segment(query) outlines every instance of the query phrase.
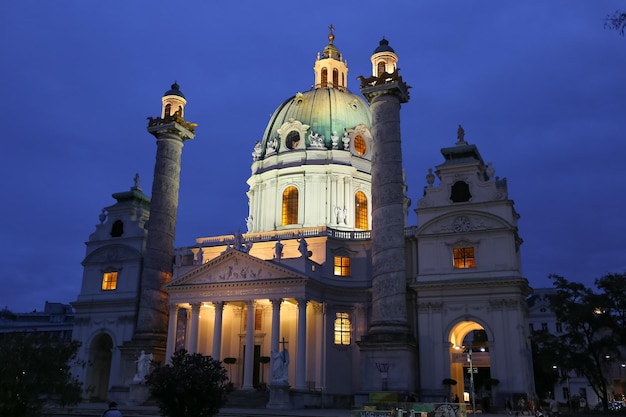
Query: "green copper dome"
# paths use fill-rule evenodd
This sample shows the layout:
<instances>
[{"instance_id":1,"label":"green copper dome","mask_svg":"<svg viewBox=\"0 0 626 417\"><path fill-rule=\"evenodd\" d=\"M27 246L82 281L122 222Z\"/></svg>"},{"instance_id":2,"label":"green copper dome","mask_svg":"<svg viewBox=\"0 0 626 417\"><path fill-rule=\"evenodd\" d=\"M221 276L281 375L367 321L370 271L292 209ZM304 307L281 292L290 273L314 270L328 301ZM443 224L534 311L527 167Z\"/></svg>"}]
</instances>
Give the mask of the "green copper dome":
<instances>
[{"instance_id":1,"label":"green copper dome","mask_svg":"<svg viewBox=\"0 0 626 417\"><path fill-rule=\"evenodd\" d=\"M264 150L268 140L276 139L280 141L278 130L283 124L291 120L297 121L309 126L306 139L309 146L309 135L322 135L327 149L331 149L332 144L331 137L335 135L341 137L346 129L353 129L361 124L369 130L371 126L371 114L367 103L359 96L333 88L318 88L303 93L299 93L283 102L272 115L264 134L262 143Z\"/></svg>"}]
</instances>

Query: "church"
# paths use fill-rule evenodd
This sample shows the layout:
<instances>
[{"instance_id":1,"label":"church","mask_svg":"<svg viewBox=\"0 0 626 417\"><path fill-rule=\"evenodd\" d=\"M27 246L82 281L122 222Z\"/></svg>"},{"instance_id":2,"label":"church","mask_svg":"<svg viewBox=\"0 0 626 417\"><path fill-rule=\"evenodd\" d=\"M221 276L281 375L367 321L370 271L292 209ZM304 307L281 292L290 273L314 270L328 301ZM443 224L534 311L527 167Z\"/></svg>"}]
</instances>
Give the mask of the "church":
<instances>
[{"instance_id":1,"label":"church","mask_svg":"<svg viewBox=\"0 0 626 417\"><path fill-rule=\"evenodd\" d=\"M348 68L331 26L328 42L314 61L314 87L279 102L262 135L251 147L252 160L249 180L247 231L224 236L198 236L191 246L174 248L181 161L185 141L194 139L196 125L185 119L186 98L176 82L162 97L160 116L149 118L147 130L158 142L151 196L142 191L137 177L131 189L113 194L114 202L102 210L99 223L87 242L81 291L72 304L76 312L73 338L82 342L78 357L90 365L74 370L84 385L84 400L114 400L123 404L137 402L147 394L139 364L146 357L165 363L177 349L208 355L223 362L233 387L240 391L270 390L268 408L347 407L366 403L371 393L390 393L400 400L412 397L421 402L457 401L476 404L485 397L502 407L505 400L534 396L534 389L526 297L532 292L522 273L518 219L506 179L495 177L492 163L485 163L476 145L466 142L463 128L458 125L456 143L442 143L441 156L433 155L434 171L430 168L421 187L425 190L414 208L406 195L400 132L400 106L410 100L409 89L398 70L399 56L384 38L370 55L372 74L358 77L358 94L348 88ZM414 215L418 225L407 226Z\"/></svg>"}]
</instances>

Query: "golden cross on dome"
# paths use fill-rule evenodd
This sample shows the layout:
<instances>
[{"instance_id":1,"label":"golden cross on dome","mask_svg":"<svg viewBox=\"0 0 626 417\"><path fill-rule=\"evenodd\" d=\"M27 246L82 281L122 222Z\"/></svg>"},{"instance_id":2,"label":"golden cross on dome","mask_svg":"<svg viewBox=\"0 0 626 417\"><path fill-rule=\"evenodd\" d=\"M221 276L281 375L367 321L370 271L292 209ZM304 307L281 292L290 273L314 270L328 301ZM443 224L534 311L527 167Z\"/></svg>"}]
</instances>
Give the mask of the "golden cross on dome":
<instances>
[{"instance_id":1,"label":"golden cross on dome","mask_svg":"<svg viewBox=\"0 0 626 417\"><path fill-rule=\"evenodd\" d=\"M332 24L328 27L330 31L330 35L329 33L328 38L330 44L333 44L334 38L334 28Z\"/></svg>"}]
</instances>

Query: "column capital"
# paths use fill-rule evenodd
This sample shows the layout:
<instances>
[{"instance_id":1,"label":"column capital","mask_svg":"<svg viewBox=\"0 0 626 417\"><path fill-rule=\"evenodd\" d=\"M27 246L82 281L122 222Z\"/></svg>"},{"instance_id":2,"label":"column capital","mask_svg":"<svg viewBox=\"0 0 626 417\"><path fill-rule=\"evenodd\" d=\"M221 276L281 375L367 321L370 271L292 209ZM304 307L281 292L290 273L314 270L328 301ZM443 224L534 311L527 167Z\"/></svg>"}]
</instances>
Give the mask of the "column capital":
<instances>
[{"instance_id":1,"label":"column capital","mask_svg":"<svg viewBox=\"0 0 626 417\"><path fill-rule=\"evenodd\" d=\"M393 95L397 96L401 103L405 103L409 101L409 94L408 90L411 86L407 86L402 80L397 80L371 86L365 86L361 88L361 92L370 104L378 97L385 95Z\"/></svg>"}]
</instances>

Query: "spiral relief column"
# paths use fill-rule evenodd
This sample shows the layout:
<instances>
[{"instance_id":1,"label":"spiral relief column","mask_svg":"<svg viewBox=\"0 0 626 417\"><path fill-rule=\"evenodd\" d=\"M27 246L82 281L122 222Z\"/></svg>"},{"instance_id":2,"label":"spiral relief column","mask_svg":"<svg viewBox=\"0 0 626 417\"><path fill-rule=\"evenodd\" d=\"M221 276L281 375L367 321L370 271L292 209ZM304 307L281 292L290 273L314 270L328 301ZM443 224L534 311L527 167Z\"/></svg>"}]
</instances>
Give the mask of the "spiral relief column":
<instances>
[{"instance_id":1,"label":"spiral relief column","mask_svg":"<svg viewBox=\"0 0 626 417\"><path fill-rule=\"evenodd\" d=\"M405 226L405 200L400 128L400 105L409 101L408 87L398 73L397 56L384 38L372 56L373 75L367 78L361 77L361 92L369 102L372 116L372 134L374 151L372 161L372 296L371 317L367 334L358 342L361 352L361 369L364 390L379 390L381 386L381 365L385 364L385 388L394 391L412 392L416 384L416 341L408 325L404 230Z\"/></svg>"}]
</instances>

